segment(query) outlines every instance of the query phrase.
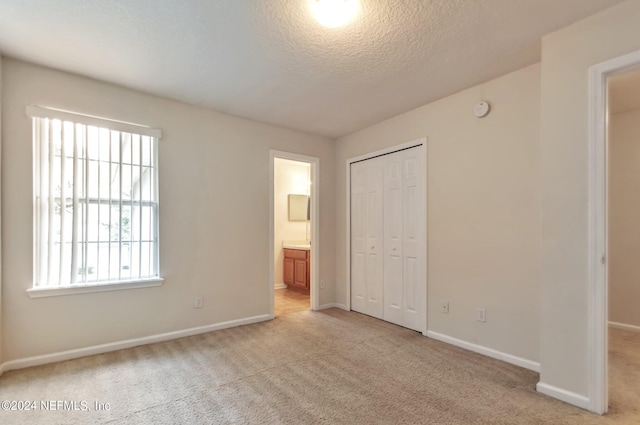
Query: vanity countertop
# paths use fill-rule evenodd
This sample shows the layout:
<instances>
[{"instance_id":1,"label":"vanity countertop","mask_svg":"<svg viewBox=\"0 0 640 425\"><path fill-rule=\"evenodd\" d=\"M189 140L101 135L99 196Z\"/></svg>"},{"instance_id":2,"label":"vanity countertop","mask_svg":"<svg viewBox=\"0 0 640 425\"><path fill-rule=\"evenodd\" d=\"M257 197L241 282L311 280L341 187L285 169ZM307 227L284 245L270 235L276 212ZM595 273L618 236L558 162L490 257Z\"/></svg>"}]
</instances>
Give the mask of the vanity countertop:
<instances>
[{"instance_id":1,"label":"vanity countertop","mask_svg":"<svg viewBox=\"0 0 640 425\"><path fill-rule=\"evenodd\" d=\"M283 241L282 246L287 249L308 250L312 249L309 241Z\"/></svg>"}]
</instances>

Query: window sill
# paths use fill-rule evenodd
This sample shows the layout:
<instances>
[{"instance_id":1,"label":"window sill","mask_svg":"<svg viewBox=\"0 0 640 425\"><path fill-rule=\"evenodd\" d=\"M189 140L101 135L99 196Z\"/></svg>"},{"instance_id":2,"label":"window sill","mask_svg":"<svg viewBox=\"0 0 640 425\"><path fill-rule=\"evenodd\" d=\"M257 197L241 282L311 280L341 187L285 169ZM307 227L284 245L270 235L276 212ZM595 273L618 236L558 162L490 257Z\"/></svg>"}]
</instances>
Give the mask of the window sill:
<instances>
[{"instance_id":1,"label":"window sill","mask_svg":"<svg viewBox=\"0 0 640 425\"><path fill-rule=\"evenodd\" d=\"M110 291L162 286L164 278L151 278L145 279L125 281L116 281L74 286L49 287L31 288L26 291L31 298L37 298L59 296Z\"/></svg>"}]
</instances>

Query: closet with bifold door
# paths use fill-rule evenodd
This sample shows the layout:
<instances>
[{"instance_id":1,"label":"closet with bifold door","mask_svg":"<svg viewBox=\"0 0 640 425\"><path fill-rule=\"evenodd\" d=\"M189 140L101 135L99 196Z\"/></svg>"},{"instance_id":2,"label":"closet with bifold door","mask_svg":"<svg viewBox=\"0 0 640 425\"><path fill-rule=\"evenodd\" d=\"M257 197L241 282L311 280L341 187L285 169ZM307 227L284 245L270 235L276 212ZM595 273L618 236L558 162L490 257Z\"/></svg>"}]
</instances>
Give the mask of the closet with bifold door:
<instances>
[{"instance_id":1,"label":"closet with bifold door","mask_svg":"<svg viewBox=\"0 0 640 425\"><path fill-rule=\"evenodd\" d=\"M359 161L350 164L350 210L351 306L352 310L421 332L426 331L426 252L425 145L420 145Z\"/></svg>"}]
</instances>

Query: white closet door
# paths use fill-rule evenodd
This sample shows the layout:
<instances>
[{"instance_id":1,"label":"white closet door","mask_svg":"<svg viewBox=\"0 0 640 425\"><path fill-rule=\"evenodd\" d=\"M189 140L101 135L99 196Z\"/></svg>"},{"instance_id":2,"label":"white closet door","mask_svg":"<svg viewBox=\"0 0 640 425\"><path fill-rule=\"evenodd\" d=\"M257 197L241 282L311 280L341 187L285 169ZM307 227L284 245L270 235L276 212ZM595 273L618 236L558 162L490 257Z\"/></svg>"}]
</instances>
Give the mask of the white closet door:
<instances>
[{"instance_id":1,"label":"white closet door","mask_svg":"<svg viewBox=\"0 0 640 425\"><path fill-rule=\"evenodd\" d=\"M403 151L384 156L385 162L384 189L384 320L404 326L403 314L404 308L404 292L403 219L403 210L404 206L403 195Z\"/></svg>"},{"instance_id":2,"label":"white closet door","mask_svg":"<svg viewBox=\"0 0 640 425\"><path fill-rule=\"evenodd\" d=\"M426 243L426 215L425 192L423 187L424 157L423 149L414 148L402 152L403 218L403 307L403 325L409 328L423 332L426 328L426 278L425 274L426 254L424 247Z\"/></svg>"},{"instance_id":3,"label":"white closet door","mask_svg":"<svg viewBox=\"0 0 640 425\"><path fill-rule=\"evenodd\" d=\"M365 313L366 275L365 263L366 255L366 192L365 188L366 180L366 164L362 162L351 164L351 246L351 306L352 310Z\"/></svg>"},{"instance_id":4,"label":"white closet door","mask_svg":"<svg viewBox=\"0 0 640 425\"><path fill-rule=\"evenodd\" d=\"M422 332L425 328L426 282L423 270L424 254L422 250L425 234L422 230L425 224L424 199L421 175L422 170L421 149L413 148L385 156L384 203L385 254L384 259L384 320Z\"/></svg>"},{"instance_id":5,"label":"white closet door","mask_svg":"<svg viewBox=\"0 0 640 425\"><path fill-rule=\"evenodd\" d=\"M415 330L424 331L426 326L426 253L424 247L426 243L426 207L423 183L424 163L424 149L412 148L351 164L351 273L352 309Z\"/></svg>"},{"instance_id":6,"label":"white closet door","mask_svg":"<svg viewBox=\"0 0 640 425\"><path fill-rule=\"evenodd\" d=\"M351 207L352 215L351 219L352 227L352 297L354 310L379 318L383 318L383 200L383 168L384 162L380 157L370 160L353 164L351 169L352 179L352 203Z\"/></svg>"}]
</instances>

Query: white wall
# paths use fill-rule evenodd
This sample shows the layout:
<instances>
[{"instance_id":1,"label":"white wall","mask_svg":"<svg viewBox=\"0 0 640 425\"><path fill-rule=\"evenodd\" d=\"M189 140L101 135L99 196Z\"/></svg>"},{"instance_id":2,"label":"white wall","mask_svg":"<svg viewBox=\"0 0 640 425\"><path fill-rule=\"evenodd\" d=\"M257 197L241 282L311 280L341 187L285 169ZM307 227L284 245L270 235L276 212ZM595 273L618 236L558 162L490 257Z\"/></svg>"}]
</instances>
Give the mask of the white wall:
<instances>
[{"instance_id":1,"label":"white wall","mask_svg":"<svg viewBox=\"0 0 640 425\"><path fill-rule=\"evenodd\" d=\"M269 188L270 148L320 157L320 227L322 234L320 257L320 278L327 281L326 289L320 292L320 304L333 302L334 250L334 144L331 140L223 114L11 59L5 59L2 77L3 95L2 161L3 293L4 362L17 359L261 315L269 314ZM160 217L160 261L165 283L162 287L34 299L24 292L32 285L32 157L31 124L24 110L31 103L162 128L163 136L159 143ZM197 295L204 295L204 308L195 310L192 303Z\"/></svg>"},{"instance_id":2,"label":"white wall","mask_svg":"<svg viewBox=\"0 0 640 425\"><path fill-rule=\"evenodd\" d=\"M310 232L307 221L288 221L288 194L295 194L309 195L310 170L311 164L279 158L275 158L274 169L274 178L275 182L274 197L274 286L279 287L283 286L283 241L301 241L308 240Z\"/></svg>"},{"instance_id":3,"label":"white wall","mask_svg":"<svg viewBox=\"0 0 640 425\"><path fill-rule=\"evenodd\" d=\"M590 66L640 49L640 1L632 0L606 10L585 20L546 36L542 40L541 109L541 160L542 240L540 332L541 383L579 396L588 397L588 338L587 331L588 309L588 70Z\"/></svg>"},{"instance_id":4,"label":"white wall","mask_svg":"<svg viewBox=\"0 0 640 425\"><path fill-rule=\"evenodd\" d=\"M608 247L609 261L609 321L640 327L640 179L640 109L612 115L609 120L609 200L609 243Z\"/></svg>"},{"instance_id":5,"label":"white wall","mask_svg":"<svg viewBox=\"0 0 640 425\"><path fill-rule=\"evenodd\" d=\"M2 234L2 215L1 213L2 201L2 128L3 117L2 110L2 84L3 80L2 75L3 61L3 57L0 55L0 366L3 362L4 357L3 352L3 329L4 325L3 314L3 302L2 295L3 291L2 282L2 247L3 243Z\"/></svg>"},{"instance_id":6,"label":"white wall","mask_svg":"<svg viewBox=\"0 0 640 425\"><path fill-rule=\"evenodd\" d=\"M345 182L346 159L426 136L427 141L428 323L429 330L536 362L538 358L539 212L539 86L540 65L534 65L408 112L338 140L336 150L337 282L337 303L346 303L345 251L346 247ZM483 98L491 103L492 111L486 118L478 119L473 114L474 105ZM477 307L487 308L487 323L476 322ZM450 314L440 313L440 300L449 300Z\"/></svg>"}]
</instances>

